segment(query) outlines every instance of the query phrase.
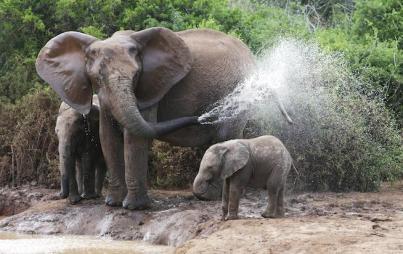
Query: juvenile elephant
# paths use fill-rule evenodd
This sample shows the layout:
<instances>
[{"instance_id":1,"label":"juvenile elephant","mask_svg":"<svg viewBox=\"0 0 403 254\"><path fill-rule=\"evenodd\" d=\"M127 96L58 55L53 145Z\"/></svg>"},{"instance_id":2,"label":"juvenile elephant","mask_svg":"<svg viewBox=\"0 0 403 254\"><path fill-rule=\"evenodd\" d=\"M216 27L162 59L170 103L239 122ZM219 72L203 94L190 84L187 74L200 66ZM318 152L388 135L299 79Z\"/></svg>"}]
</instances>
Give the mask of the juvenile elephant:
<instances>
[{"instance_id":1,"label":"juvenile elephant","mask_svg":"<svg viewBox=\"0 0 403 254\"><path fill-rule=\"evenodd\" d=\"M212 146L207 150L202 159L199 171L193 183L193 191L196 196L202 199L209 198L210 190L215 187L210 185L214 178L219 178L224 179L222 195L222 206L223 218L228 220L237 218L239 202L241 195L248 184L257 188L267 188L268 191L269 203L266 209L261 215L266 218L284 217L284 194L287 176L292 165L292 159L289 153L281 141L273 136L261 136L261 137L250 139L240 139L232 140L217 144Z\"/></svg>"},{"instance_id":2,"label":"juvenile elephant","mask_svg":"<svg viewBox=\"0 0 403 254\"><path fill-rule=\"evenodd\" d=\"M149 207L150 200L147 194L146 181L149 143L154 137L178 146L198 146L240 137L247 120L245 115L221 124L211 125L199 125L197 117L207 110L216 102L231 92L238 84L244 80L254 66L254 59L250 51L240 40L220 32L206 29L197 29L175 32L160 26L139 31L118 31L109 38L101 40L89 35L77 32L65 32L51 39L41 50L36 61L36 68L39 75L48 82L64 101L82 114L89 113L93 91L98 94L100 102L100 129L101 143L110 175L110 179L106 204L113 206L122 205L129 209L140 209ZM282 105L278 104L284 115L286 114Z\"/></svg>"},{"instance_id":3,"label":"juvenile elephant","mask_svg":"<svg viewBox=\"0 0 403 254\"><path fill-rule=\"evenodd\" d=\"M84 116L63 102L60 107L55 129L59 143L58 147L59 153L59 167L61 178L61 187L60 198L68 198L70 202L74 204L80 201L81 197L89 199L101 195L102 187L106 171L105 162L102 153L99 137L99 104L97 96L94 95L91 108L88 114Z\"/></svg>"}]
</instances>

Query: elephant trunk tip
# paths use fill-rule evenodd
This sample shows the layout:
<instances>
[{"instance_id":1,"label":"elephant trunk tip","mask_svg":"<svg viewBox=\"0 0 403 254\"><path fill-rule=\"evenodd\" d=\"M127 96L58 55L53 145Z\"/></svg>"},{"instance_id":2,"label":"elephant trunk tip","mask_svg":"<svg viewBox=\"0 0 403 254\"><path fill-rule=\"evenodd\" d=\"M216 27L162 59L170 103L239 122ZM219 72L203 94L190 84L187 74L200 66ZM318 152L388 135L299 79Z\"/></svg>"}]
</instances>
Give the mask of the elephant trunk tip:
<instances>
[{"instance_id":1,"label":"elephant trunk tip","mask_svg":"<svg viewBox=\"0 0 403 254\"><path fill-rule=\"evenodd\" d=\"M294 123L292 119L287 115L286 117L287 121L290 125L293 125Z\"/></svg>"},{"instance_id":2,"label":"elephant trunk tip","mask_svg":"<svg viewBox=\"0 0 403 254\"><path fill-rule=\"evenodd\" d=\"M193 193L193 194L196 198L200 200L205 201L210 200L207 198L203 197L200 193L194 192Z\"/></svg>"},{"instance_id":3,"label":"elephant trunk tip","mask_svg":"<svg viewBox=\"0 0 403 254\"><path fill-rule=\"evenodd\" d=\"M190 117L189 118L189 124L193 125L198 124L200 124L199 116L192 116Z\"/></svg>"},{"instance_id":4,"label":"elephant trunk tip","mask_svg":"<svg viewBox=\"0 0 403 254\"><path fill-rule=\"evenodd\" d=\"M152 125L152 128L155 132L157 137L167 134L171 132L187 126L196 125L200 124L197 116L189 116L187 117L183 117L158 123Z\"/></svg>"},{"instance_id":5,"label":"elephant trunk tip","mask_svg":"<svg viewBox=\"0 0 403 254\"><path fill-rule=\"evenodd\" d=\"M192 191L194 196L198 198L200 200L209 200L208 196L208 192L209 186L208 181L207 181L203 179L198 175L195 179L193 185Z\"/></svg>"}]
</instances>

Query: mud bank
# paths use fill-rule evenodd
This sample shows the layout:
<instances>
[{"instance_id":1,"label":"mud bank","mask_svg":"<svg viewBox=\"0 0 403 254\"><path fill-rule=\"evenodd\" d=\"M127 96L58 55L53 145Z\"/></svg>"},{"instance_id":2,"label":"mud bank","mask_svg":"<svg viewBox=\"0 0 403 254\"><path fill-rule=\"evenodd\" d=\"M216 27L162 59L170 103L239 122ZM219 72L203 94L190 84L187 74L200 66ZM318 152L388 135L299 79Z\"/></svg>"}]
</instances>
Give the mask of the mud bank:
<instances>
[{"instance_id":1,"label":"mud bank","mask_svg":"<svg viewBox=\"0 0 403 254\"><path fill-rule=\"evenodd\" d=\"M287 196L286 218L271 220L261 218L260 214L266 205L266 195L264 191L248 190L241 201L240 212L241 220L224 222L220 221L220 201L200 201L194 198L189 191L151 191L154 200L153 209L145 211L129 211L119 208L106 207L101 200L85 201L77 205L70 205L64 200L52 200L49 190L27 210L15 215L0 220L0 231L39 234L64 235L90 235L122 240L142 240L152 244L167 245L176 247L175 252L180 253L291 253L305 252L312 253L340 252L371 253L403 253L403 183L393 186L385 185L379 193L307 193Z\"/></svg>"},{"instance_id":2,"label":"mud bank","mask_svg":"<svg viewBox=\"0 0 403 254\"><path fill-rule=\"evenodd\" d=\"M65 200L54 200L54 194L44 194L40 200L32 202L32 207L22 212L4 219L0 221L0 230L33 234L52 234L89 235L105 237L121 240L143 240L155 244L176 246L205 232L213 231L219 221L219 216L216 212L219 207L218 202L201 202L195 199L189 191L152 191L151 196L154 200L152 209L144 211L131 211L119 208L105 206L102 198L95 200L84 200L76 205L71 205ZM24 204L29 204L29 201L24 201Z\"/></svg>"}]
</instances>

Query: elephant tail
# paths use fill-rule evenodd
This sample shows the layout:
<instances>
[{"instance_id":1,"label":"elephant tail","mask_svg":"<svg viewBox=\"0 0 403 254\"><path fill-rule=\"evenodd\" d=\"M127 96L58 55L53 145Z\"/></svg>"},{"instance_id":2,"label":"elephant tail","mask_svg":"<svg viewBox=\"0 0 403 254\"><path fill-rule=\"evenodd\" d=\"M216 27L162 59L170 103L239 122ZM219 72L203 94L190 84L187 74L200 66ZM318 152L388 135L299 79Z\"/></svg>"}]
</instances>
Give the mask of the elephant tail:
<instances>
[{"instance_id":1,"label":"elephant tail","mask_svg":"<svg viewBox=\"0 0 403 254\"><path fill-rule=\"evenodd\" d=\"M291 166L293 168L295 172L299 179L300 176L300 173L299 172L295 166L295 164L293 160Z\"/></svg>"},{"instance_id":2,"label":"elephant tail","mask_svg":"<svg viewBox=\"0 0 403 254\"><path fill-rule=\"evenodd\" d=\"M298 170L295 165L294 160L292 160L291 166L295 172L296 174L296 176L294 180L292 189L294 189L292 190L296 189L297 183L298 182L301 180L301 176Z\"/></svg>"},{"instance_id":3,"label":"elephant tail","mask_svg":"<svg viewBox=\"0 0 403 254\"><path fill-rule=\"evenodd\" d=\"M272 90L271 93L274 98L277 105L280 111L287 121L288 123L292 125L293 124L293 120L291 118L288 114L286 110L277 93L275 90Z\"/></svg>"}]
</instances>

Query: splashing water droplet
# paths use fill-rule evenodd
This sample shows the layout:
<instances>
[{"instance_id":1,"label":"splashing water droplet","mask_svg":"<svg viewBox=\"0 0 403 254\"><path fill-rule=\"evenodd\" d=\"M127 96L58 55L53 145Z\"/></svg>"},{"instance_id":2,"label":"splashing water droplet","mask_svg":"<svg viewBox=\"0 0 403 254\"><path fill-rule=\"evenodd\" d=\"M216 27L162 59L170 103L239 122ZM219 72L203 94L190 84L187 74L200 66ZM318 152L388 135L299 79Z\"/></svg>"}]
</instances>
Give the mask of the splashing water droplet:
<instances>
[{"instance_id":1,"label":"splashing water droplet","mask_svg":"<svg viewBox=\"0 0 403 254\"><path fill-rule=\"evenodd\" d=\"M257 61L257 66L255 70L227 96L223 99L215 104L212 109L199 117L199 121L204 124L212 124L224 121L235 117L241 113L247 111L250 119L255 118L264 107L266 113L277 114L280 112L273 103L273 93L280 97L280 100L289 104L291 94L295 88L304 88L307 92L309 89L309 97L314 97L321 92L322 86L326 83L328 79L332 79L332 67L335 67L336 57L323 54L317 45L303 42L291 39L282 39L271 49L264 51Z\"/></svg>"}]
</instances>

